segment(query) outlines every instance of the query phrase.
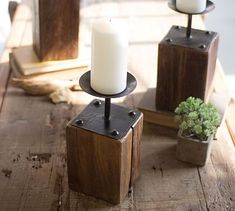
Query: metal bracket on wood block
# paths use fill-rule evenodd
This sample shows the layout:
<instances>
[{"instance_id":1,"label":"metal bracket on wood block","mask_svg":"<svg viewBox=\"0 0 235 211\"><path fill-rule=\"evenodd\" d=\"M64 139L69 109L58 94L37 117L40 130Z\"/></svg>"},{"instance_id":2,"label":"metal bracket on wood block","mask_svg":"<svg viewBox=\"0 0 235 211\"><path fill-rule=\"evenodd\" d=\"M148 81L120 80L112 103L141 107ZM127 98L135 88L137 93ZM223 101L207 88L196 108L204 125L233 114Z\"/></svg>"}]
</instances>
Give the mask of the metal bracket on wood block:
<instances>
[{"instance_id":1,"label":"metal bracket on wood block","mask_svg":"<svg viewBox=\"0 0 235 211\"><path fill-rule=\"evenodd\" d=\"M211 44L211 43L216 36L218 36L217 32L199 30L195 29L192 29L191 37L190 38L186 38L185 36L186 32L187 29L185 27L177 26L172 26L172 27L168 33L165 37L161 42L162 44L165 43L169 43L172 45L174 45L188 48L192 48L197 49L202 51L206 51L206 50Z\"/></svg>"},{"instance_id":2,"label":"metal bracket on wood block","mask_svg":"<svg viewBox=\"0 0 235 211\"><path fill-rule=\"evenodd\" d=\"M197 97L207 102L213 89L212 82L213 82L216 62L219 37L216 32L212 32L193 29L189 38L185 37L186 28L173 25L169 32L159 44L158 57L157 89L156 94L156 109L164 111L173 112L180 102L191 96Z\"/></svg>"},{"instance_id":3,"label":"metal bracket on wood block","mask_svg":"<svg viewBox=\"0 0 235 211\"><path fill-rule=\"evenodd\" d=\"M90 131L94 132L101 135L107 136L109 137L117 140L122 138L126 135L129 130L135 123L139 118L141 116L141 112L137 111L134 111L124 107L113 104L111 104L111 117L109 121L105 120L104 115L105 104L104 101L98 100L93 100L79 115L72 120L71 125Z\"/></svg>"},{"instance_id":4,"label":"metal bracket on wood block","mask_svg":"<svg viewBox=\"0 0 235 211\"><path fill-rule=\"evenodd\" d=\"M124 200L128 192L129 188L133 186L140 173L140 142L142 134L143 122L143 114L137 111L131 111L128 109L116 105L112 105L111 118L108 120L104 118L104 101L94 100L73 120L66 126L66 141L68 172L68 180L69 186L72 190L84 193L91 196L102 199L111 203L116 204Z\"/></svg>"}]
</instances>

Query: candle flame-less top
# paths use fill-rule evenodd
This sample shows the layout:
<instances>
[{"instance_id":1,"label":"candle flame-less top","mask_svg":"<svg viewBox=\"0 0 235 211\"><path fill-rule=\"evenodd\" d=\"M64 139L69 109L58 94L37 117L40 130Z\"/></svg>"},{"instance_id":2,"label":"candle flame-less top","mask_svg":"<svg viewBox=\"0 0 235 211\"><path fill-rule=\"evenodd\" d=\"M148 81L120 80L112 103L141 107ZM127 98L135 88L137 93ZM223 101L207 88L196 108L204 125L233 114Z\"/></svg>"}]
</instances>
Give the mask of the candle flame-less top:
<instances>
[{"instance_id":1,"label":"candle flame-less top","mask_svg":"<svg viewBox=\"0 0 235 211\"><path fill-rule=\"evenodd\" d=\"M116 94L121 92L126 89L127 73L127 68L128 46L128 39L127 24L121 21L111 20L101 20L94 23L92 29L92 44L91 67L91 87L96 91L103 94L109 95Z\"/></svg>"},{"instance_id":2,"label":"candle flame-less top","mask_svg":"<svg viewBox=\"0 0 235 211\"><path fill-rule=\"evenodd\" d=\"M203 12L206 8L207 0L176 0L176 7L179 11L187 13L198 13Z\"/></svg>"}]
</instances>

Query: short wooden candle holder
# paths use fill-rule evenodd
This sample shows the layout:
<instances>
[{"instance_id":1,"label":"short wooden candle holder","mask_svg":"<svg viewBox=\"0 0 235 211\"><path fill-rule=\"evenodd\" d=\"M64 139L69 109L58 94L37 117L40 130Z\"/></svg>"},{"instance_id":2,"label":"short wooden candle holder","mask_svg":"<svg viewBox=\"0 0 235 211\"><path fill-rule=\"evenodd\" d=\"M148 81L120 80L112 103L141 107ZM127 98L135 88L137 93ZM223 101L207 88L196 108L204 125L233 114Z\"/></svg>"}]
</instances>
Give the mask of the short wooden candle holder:
<instances>
[{"instance_id":1,"label":"short wooden candle holder","mask_svg":"<svg viewBox=\"0 0 235 211\"><path fill-rule=\"evenodd\" d=\"M193 38L185 38L186 28L173 25L169 32L159 44L158 67L157 85L156 88L148 89L144 95L138 107L144 114L144 120L160 125L178 129L178 125L174 120L174 110L182 100L183 101L190 96L198 97L207 102L210 100L213 89L213 81L217 56L218 41L219 39L218 33L192 29L192 34Z\"/></svg>"},{"instance_id":2,"label":"short wooden candle holder","mask_svg":"<svg viewBox=\"0 0 235 211\"><path fill-rule=\"evenodd\" d=\"M105 96L105 102L100 100L94 100L75 118L69 123L66 129L67 154L68 172L68 177L69 187L73 190L87 194L107 201L114 204L120 203L124 199L128 192L129 188L133 186L140 173L140 140L142 135L143 119L143 115L140 111L135 111L111 103L111 97L116 97L125 95L131 92L136 87L136 81L132 75L128 74L128 82L127 89L123 92L114 96ZM87 92L96 96L102 96L90 88L90 73L86 72L80 79L80 86Z\"/></svg>"},{"instance_id":3,"label":"short wooden candle holder","mask_svg":"<svg viewBox=\"0 0 235 211\"><path fill-rule=\"evenodd\" d=\"M151 88L146 91L138 107L144 114L144 120L148 122L175 129L175 132L178 128L178 124L174 120L174 110L180 103L190 96L198 97L207 102L211 100L212 96L214 75L216 63L219 38L218 34L215 32L192 29L192 19L193 15L205 14L213 10L215 7L214 3L208 0L206 6L205 10L199 13L185 13L178 10L176 6L176 0L168 0L168 5L171 9L184 14L188 15L188 22L187 27L173 26L159 44L158 57L157 84L156 88Z\"/></svg>"}]
</instances>

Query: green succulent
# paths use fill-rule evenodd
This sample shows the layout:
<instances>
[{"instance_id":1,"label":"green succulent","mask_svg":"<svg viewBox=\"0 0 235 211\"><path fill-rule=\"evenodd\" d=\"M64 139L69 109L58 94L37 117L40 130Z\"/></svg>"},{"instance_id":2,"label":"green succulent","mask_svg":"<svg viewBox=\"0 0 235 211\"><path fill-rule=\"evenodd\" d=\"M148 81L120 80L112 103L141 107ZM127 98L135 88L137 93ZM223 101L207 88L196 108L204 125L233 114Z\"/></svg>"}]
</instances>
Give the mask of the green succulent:
<instances>
[{"instance_id":1,"label":"green succulent","mask_svg":"<svg viewBox=\"0 0 235 211\"><path fill-rule=\"evenodd\" d=\"M212 104L208 103L204 103L201 99L193 97L188 97L185 101L181 102L175 110L176 116L177 121L179 121L179 127L182 131L182 135L183 135L187 137L192 137L198 139L202 141L206 141L207 140L209 136L213 135L220 124L221 120L221 118L218 112L214 106Z\"/></svg>"}]
</instances>

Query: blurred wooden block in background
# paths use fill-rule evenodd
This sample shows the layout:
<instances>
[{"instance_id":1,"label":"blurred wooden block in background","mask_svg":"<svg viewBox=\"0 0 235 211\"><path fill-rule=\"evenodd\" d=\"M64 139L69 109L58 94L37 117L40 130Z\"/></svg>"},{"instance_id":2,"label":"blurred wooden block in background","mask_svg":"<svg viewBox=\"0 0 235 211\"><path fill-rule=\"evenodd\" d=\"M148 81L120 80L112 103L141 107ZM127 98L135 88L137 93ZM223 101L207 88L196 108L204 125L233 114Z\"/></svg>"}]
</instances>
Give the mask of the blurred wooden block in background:
<instances>
[{"instance_id":1,"label":"blurred wooden block in background","mask_svg":"<svg viewBox=\"0 0 235 211\"><path fill-rule=\"evenodd\" d=\"M38 56L41 61L59 60L72 59L78 57L78 43L79 21L79 1L75 0L60 0L59 2L56 0L33 0L33 38L34 48Z\"/></svg>"}]
</instances>

